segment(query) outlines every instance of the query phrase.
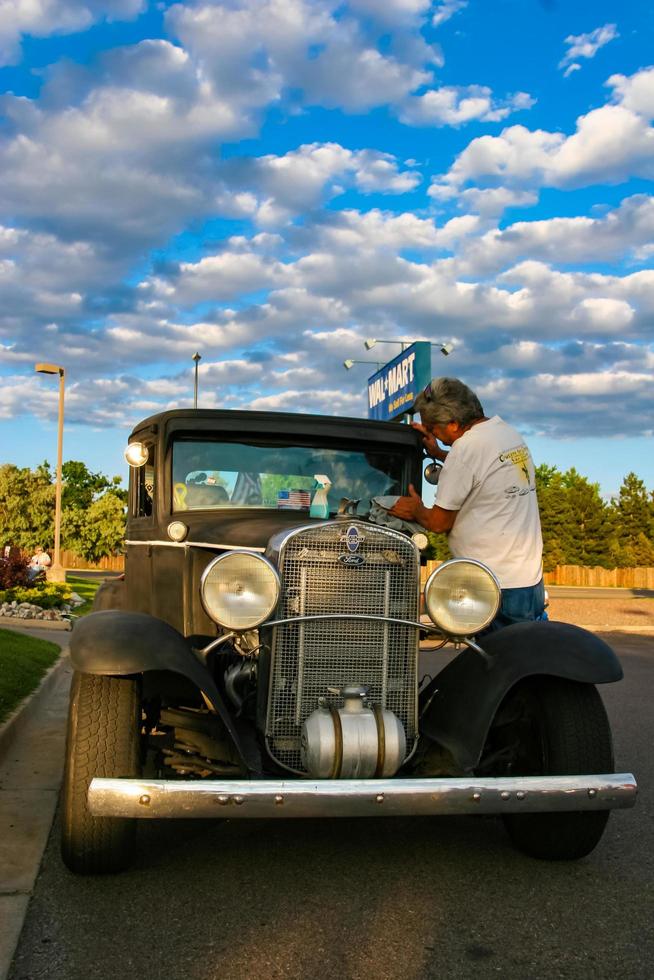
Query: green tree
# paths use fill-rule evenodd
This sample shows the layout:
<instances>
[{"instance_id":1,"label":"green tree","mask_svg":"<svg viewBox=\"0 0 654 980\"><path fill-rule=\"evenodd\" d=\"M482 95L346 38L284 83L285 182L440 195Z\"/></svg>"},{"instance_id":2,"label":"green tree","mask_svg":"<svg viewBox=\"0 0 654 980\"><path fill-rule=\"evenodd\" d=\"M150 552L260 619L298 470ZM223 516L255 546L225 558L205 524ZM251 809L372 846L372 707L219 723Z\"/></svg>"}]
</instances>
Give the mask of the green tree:
<instances>
[{"instance_id":1,"label":"green tree","mask_svg":"<svg viewBox=\"0 0 654 980\"><path fill-rule=\"evenodd\" d=\"M563 474L563 484L565 488L569 509L570 531L570 551L567 563L585 566L596 566L609 567L610 563L607 551L607 542L611 536L612 526L612 512L605 504L599 492L599 484L591 482L579 474L574 467Z\"/></svg>"},{"instance_id":2,"label":"green tree","mask_svg":"<svg viewBox=\"0 0 654 980\"><path fill-rule=\"evenodd\" d=\"M54 519L55 491L47 461L34 470L27 468L20 468L12 464L0 464L0 543L13 545L30 551L39 545L51 551L54 541Z\"/></svg>"},{"instance_id":3,"label":"green tree","mask_svg":"<svg viewBox=\"0 0 654 980\"><path fill-rule=\"evenodd\" d=\"M122 480L120 476L115 476L110 479L101 473L95 473L89 470L84 462L73 460L69 460L62 465L62 480L63 484L62 501L62 508L68 508L72 507L85 508L90 506L93 501L106 492L112 492L125 502L127 495L126 491L120 488Z\"/></svg>"},{"instance_id":4,"label":"green tree","mask_svg":"<svg viewBox=\"0 0 654 980\"><path fill-rule=\"evenodd\" d=\"M573 522L567 490L564 484L563 476L556 467L542 464L536 468L535 474L543 540L543 565L545 571L552 571L557 565L566 564L573 551Z\"/></svg>"},{"instance_id":5,"label":"green tree","mask_svg":"<svg viewBox=\"0 0 654 980\"><path fill-rule=\"evenodd\" d=\"M74 507L63 512L62 523L64 530L64 546L91 562L97 562L102 558L116 553L121 546L125 533L125 508L118 496L111 492L106 492L85 509Z\"/></svg>"},{"instance_id":6,"label":"green tree","mask_svg":"<svg viewBox=\"0 0 654 980\"><path fill-rule=\"evenodd\" d=\"M624 477L617 500L613 501L612 511L614 532L611 543L613 554L618 565L622 567L632 567L638 565L650 566L654 564L654 511L651 497L648 493L644 483L635 473L631 472Z\"/></svg>"}]
</instances>

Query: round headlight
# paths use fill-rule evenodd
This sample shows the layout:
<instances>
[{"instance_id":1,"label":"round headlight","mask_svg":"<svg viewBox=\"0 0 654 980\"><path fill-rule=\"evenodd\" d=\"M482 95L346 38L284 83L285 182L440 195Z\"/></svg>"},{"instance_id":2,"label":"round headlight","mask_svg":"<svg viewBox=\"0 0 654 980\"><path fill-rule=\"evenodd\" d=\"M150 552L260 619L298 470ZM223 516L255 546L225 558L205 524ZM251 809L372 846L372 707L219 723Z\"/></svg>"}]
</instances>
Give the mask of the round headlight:
<instances>
[{"instance_id":1,"label":"round headlight","mask_svg":"<svg viewBox=\"0 0 654 980\"><path fill-rule=\"evenodd\" d=\"M181 521L172 521L167 528L168 535L172 541L179 543L183 541L186 537L188 532L188 527Z\"/></svg>"},{"instance_id":2,"label":"round headlight","mask_svg":"<svg viewBox=\"0 0 654 980\"><path fill-rule=\"evenodd\" d=\"M148 449L146 446L139 442L133 442L128 444L128 445L124 452L125 459L130 466L137 468L141 467L147 462L149 454Z\"/></svg>"},{"instance_id":3,"label":"round headlight","mask_svg":"<svg viewBox=\"0 0 654 980\"><path fill-rule=\"evenodd\" d=\"M499 608L501 597L501 590L498 582L491 570L481 563L470 559L453 559L444 563L432 573L426 584L424 593L427 612L435 624L446 633L455 636L467 636L479 632L493 620Z\"/></svg>"},{"instance_id":4,"label":"round headlight","mask_svg":"<svg viewBox=\"0 0 654 980\"><path fill-rule=\"evenodd\" d=\"M425 550L429 546L429 541L428 537L425 533L421 532L417 532L412 535L412 540L416 547L421 551Z\"/></svg>"},{"instance_id":5,"label":"round headlight","mask_svg":"<svg viewBox=\"0 0 654 980\"><path fill-rule=\"evenodd\" d=\"M280 592L280 582L276 570L263 556L249 552L230 552L219 556L210 563L203 574L201 582L201 597L203 605L209 616L218 623L232 630L247 630L257 627L271 615L278 601Z\"/></svg>"}]
</instances>

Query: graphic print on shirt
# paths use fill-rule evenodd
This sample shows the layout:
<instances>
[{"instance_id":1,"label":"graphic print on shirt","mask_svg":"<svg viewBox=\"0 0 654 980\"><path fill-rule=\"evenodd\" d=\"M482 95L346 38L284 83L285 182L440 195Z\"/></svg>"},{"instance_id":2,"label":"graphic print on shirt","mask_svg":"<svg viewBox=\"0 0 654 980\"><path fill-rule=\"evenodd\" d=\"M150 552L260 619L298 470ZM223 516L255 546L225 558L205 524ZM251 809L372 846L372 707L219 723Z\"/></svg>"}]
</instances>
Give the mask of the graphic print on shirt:
<instances>
[{"instance_id":1,"label":"graphic print on shirt","mask_svg":"<svg viewBox=\"0 0 654 980\"><path fill-rule=\"evenodd\" d=\"M512 463L512 473L518 482L506 488L504 493L508 496L525 495L535 491L535 476L533 464L528 448L524 445L519 445L500 454L498 458L501 463Z\"/></svg>"}]
</instances>

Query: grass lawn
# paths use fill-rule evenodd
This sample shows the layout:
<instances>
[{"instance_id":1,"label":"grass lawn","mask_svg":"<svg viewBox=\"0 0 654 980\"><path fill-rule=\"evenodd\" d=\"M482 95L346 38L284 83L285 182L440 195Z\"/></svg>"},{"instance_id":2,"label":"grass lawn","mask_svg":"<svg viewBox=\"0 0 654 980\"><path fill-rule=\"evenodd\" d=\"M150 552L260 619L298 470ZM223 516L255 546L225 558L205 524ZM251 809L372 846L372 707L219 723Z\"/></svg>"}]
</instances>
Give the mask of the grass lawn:
<instances>
[{"instance_id":1,"label":"grass lawn","mask_svg":"<svg viewBox=\"0 0 654 980\"><path fill-rule=\"evenodd\" d=\"M34 690L47 670L58 658L61 649L56 645L37 636L27 635L9 630L0 629L0 724L4 721L24 698ZM72 611L74 616L82 616L91 611L93 599L97 590L101 584L101 580L90 580L67 575L67 584L86 602Z\"/></svg>"},{"instance_id":2,"label":"grass lawn","mask_svg":"<svg viewBox=\"0 0 654 980\"><path fill-rule=\"evenodd\" d=\"M76 577L69 573L66 577L66 584L69 585L73 592L77 593L81 598L86 600L84 605L81 605L73 610L74 616L82 616L90 612L95 594L102 583L101 579L94 580Z\"/></svg>"},{"instance_id":3,"label":"grass lawn","mask_svg":"<svg viewBox=\"0 0 654 980\"><path fill-rule=\"evenodd\" d=\"M0 723L6 719L23 698L34 690L47 670L58 658L60 650L57 645L39 638L25 635L9 630L0 629Z\"/></svg>"}]
</instances>

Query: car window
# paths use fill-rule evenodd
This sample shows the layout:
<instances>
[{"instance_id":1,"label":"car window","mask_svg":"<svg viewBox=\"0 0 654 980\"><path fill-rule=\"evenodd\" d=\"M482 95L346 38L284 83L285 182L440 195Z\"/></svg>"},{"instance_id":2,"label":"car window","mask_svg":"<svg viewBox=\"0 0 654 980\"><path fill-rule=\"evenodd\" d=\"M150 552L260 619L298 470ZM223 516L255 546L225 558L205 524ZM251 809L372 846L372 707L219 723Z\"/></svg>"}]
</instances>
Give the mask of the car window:
<instances>
[{"instance_id":1,"label":"car window","mask_svg":"<svg viewBox=\"0 0 654 980\"><path fill-rule=\"evenodd\" d=\"M283 447L241 442L236 443L205 440L177 439L173 447L173 510L216 509L229 507L308 511L316 486L315 477L323 474L330 482L328 501L330 513L336 513L341 498L360 499L358 514L368 513L372 496L400 494L404 460L402 454L358 449L333 449L297 446Z\"/></svg>"}]
</instances>

